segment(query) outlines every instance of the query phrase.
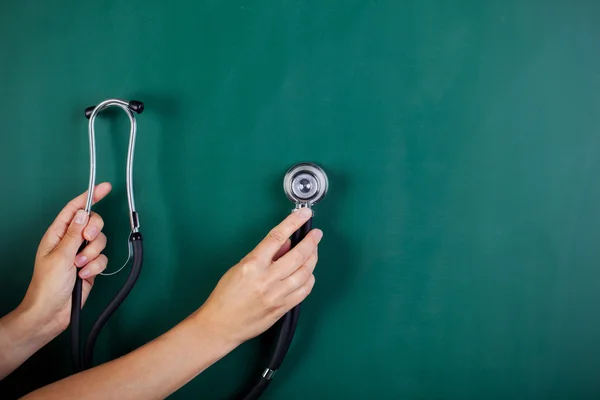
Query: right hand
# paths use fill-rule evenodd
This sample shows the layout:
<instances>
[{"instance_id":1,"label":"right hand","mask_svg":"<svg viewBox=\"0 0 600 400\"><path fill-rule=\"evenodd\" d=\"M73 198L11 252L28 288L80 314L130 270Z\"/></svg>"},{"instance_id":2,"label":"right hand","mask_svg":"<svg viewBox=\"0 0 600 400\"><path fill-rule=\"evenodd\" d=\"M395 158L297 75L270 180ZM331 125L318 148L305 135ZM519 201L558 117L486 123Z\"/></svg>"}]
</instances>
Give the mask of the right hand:
<instances>
[{"instance_id":1,"label":"right hand","mask_svg":"<svg viewBox=\"0 0 600 400\"><path fill-rule=\"evenodd\" d=\"M303 209L290 214L283 222L273 229L257 247L223 276L206 302L199 311L199 315L204 319L203 324L209 328L219 337L237 345L261 334L277 322L283 315L301 302L310 294L315 282L313 273L318 259L317 248L323 233L317 229L313 230L291 251L289 237L313 215L311 209Z\"/></svg>"}]
</instances>

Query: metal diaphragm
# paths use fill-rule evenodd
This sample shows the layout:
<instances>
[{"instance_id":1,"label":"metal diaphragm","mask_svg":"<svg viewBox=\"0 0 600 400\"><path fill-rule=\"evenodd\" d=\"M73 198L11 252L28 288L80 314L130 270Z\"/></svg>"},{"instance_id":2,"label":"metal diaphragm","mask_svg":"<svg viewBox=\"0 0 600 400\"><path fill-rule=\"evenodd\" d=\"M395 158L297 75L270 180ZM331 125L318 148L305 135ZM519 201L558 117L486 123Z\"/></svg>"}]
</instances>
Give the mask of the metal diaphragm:
<instances>
[{"instance_id":1,"label":"metal diaphragm","mask_svg":"<svg viewBox=\"0 0 600 400\"><path fill-rule=\"evenodd\" d=\"M328 189L328 180L327 176L321 167L313 163L299 163L290 168L285 174L283 184L286 195L291 201L297 204L307 204L311 206L318 203L326 194Z\"/></svg>"}]
</instances>

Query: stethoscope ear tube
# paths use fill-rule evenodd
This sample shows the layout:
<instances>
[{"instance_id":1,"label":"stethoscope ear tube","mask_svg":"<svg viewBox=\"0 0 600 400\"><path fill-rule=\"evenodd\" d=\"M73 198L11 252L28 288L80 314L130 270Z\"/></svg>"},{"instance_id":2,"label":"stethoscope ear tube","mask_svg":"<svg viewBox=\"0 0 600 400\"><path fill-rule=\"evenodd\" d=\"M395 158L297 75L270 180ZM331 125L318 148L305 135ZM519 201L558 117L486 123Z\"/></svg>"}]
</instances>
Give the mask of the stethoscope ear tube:
<instances>
[{"instance_id":1,"label":"stethoscope ear tube","mask_svg":"<svg viewBox=\"0 0 600 400\"><path fill-rule=\"evenodd\" d=\"M75 283L72 295L72 300L70 324L71 336L71 352L73 368L75 372L79 372L83 369L80 348L80 335L81 331L80 324L80 319L82 303L82 286L83 282L79 275L77 269ZM84 241L77 252L79 253L87 246L88 242Z\"/></svg>"},{"instance_id":2,"label":"stethoscope ear tube","mask_svg":"<svg viewBox=\"0 0 600 400\"><path fill-rule=\"evenodd\" d=\"M97 338L107 321L123 302L133 288L141 272L143 261L143 248L142 235L138 231L131 234L129 239L131 243L133 251L133 260L130 272L123 286L111 301L104 311L102 312L93 325L85 345L83 361L83 369L90 369L93 365L93 358L94 348Z\"/></svg>"}]
</instances>

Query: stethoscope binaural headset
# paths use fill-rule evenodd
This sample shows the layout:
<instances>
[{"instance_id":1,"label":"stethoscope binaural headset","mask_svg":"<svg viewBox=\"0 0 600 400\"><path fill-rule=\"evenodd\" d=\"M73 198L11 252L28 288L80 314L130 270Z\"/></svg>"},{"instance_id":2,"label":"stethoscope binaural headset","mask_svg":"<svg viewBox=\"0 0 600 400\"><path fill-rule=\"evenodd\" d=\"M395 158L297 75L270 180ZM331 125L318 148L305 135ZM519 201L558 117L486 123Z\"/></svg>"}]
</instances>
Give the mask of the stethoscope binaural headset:
<instances>
[{"instance_id":1,"label":"stethoscope binaural headset","mask_svg":"<svg viewBox=\"0 0 600 400\"><path fill-rule=\"evenodd\" d=\"M109 99L97 105L86 109L85 114L89 121L88 126L90 150L90 174L85 211L89 214L91 210L95 183L96 167L95 135L94 128L95 119L102 110L114 106L121 108L128 116L131 124L126 171L127 194L130 216L131 233L129 237L129 257L133 259L131 269L125 283L94 323L85 343L83 358L80 353L80 320L82 288L82 280L77 276L72 298L71 327L72 360L76 372L91 368L93 364L93 353L96 340L100 332L108 320L129 294L136 282L141 272L143 257L142 235L139 231L139 219L135 207L133 188L133 162L137 129L135 115L144 111L144 104L139 101L124 101L116 99ZM310 208L322 200L328 190L328 179L322 168L312 163L301 163L293 166L285 174L283 184L285 194L295 205L294 211L303 208ZM245 393L238 397L244 400L258 399L266 389L285 358L294 336L300 315L300 305L299 304L283 316L277 325L270 329L279 329L274 350L268 363L257 382ZM312 217L291 236L291 248L295 246L312 230ZM127 263L124 266L110 275L119 272ZM81 250L88 243L83 243Z\"/></svg>"},{"instance_id":2,"label":"stethoscope binaural headset","mask_svg":"<svg viewBox=\"0 0 600 400\"><path fill-rule=\"evenodd\" d=\"M71 350L73 367L77 372L93 367L93 354L95 343L100 332L110 317L122 303L131 291L141 272L143 257L142 235L139 231L139 219L135 207L133 188L133 164L137 126L134 112L140 114L144 109L144 104L139 101L133 101L127 102L115 99L109 99L93 107L88 107L84 112L89 121L88 125L90 158L90 172L85 211L90 215L92 205L96 174L96 154L94 125L97 115L104 109L114 106L123 109L129 117L131 127L130 133L126 171L126 186L130 217L131 233L129 237L129 257L133 259L131 270L123 286L94 323L85 343L83 357L81 356L80 333L80 318L82 298L82 281L77 273L72 298L72 303L70 323L71 329ZM84 242L81 247L80 251L88 244ZM127 263L115 273L120 271Z\"/></svg>"}]
</instances>

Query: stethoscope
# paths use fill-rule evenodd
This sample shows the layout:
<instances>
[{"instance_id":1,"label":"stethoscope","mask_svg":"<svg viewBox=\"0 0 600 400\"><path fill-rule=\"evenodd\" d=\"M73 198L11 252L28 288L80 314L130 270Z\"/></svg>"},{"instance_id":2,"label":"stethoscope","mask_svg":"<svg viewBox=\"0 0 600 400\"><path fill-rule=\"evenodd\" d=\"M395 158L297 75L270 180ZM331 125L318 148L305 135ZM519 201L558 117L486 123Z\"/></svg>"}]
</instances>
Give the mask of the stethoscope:
<instances>
[{"instance_id":1,"label":"stethoscope","mask_svg":"<svg viewBox=\"0 0 600 400\"><path fill-rule=\"evenodd\" d=\"M303 208L311 208L323 199L328 190L328 179L323 169L314 163L301 163L293 166L286 172L283 182L284 191L289 200L295 204L294 211ZM247 393L239 397L244 400L254 400L259 398L266 389L285 358L292 342L300 315L300 303L284 315L276 326L270 329L279 329L274 350L266 367L263 371L259 379ZM291 236L291 248L297 245L312 229L312 217Z\"/></svg>"},{"instance_id":2,"label":"stethoscope","mask_svg":"<svg viewBox=\"0 0 600 400\"><path fill-rule=\"evenodd\" d=\"M139 101L124 101L116 99L109 99L85 110L85 115L89 120L88 126L90 159L90 173L85 210L89 216L91 212L96 176L96 153L94 123L97 115L108 107L118 107L125 111L130 121L130 132L126 171L126 187L130 218L131 232L129 239L129 258L122 268L115 272L119 272L128 262L132 258L132 266L125 283L96 320L86 340L83 355L81 356L80 333L80 319L82 296L82 281L77 273L72 296L72 303L70 324L71 328L71 350L73 366L76 372L91 368L93 364L93 355L95 343L100 332L108 320L129 294L138 278L142 267L143 255L142 235L139 231L139 218L135 208L133 185L133 165L137 127L134 113L141 114L144 109L144 104ZM88 244L83 243L80 251Z\"/></svg>"},{"instance_id":3,"label":"stethoscope","mask_svg":"<svg viewBox=\"0 0 600 400\"><path fill-rule=\"evenodd\" d=\"M106 108L116 106L125 111L131 123L126 172L126 188L130 217L131 233L129 237L129 258L133 259L132 266L125 283L94 323L85 343L83 358L80 354L80 320L82 288L82 279L77 275L72 298L71 321L71 337L73 365L76 372L91 368L93 364L93 355L95 343L100 332L108 320L132 290L141 272L143 257L142 235L139 231L139 218L135 208L133 189L133 164L137 126L134 113L140 114L144 109L144 103L137 101L124 101L116 99L109 99L93 107L88 107L84 112L89 121L88 125L90 152L90 174L85 211L90 214L92 205L96 174L96 158L94 125L97 115ZM283 182L284 193L295 205L293 212L304 207L310 209L324 198L328 190L328 178L322 168L313 163L301 163L293 166L286 172ZM239 399L248 400L258 399L266 389L283 362L293 340L300 314L300 304L285 314L273 329L279 329L274 350L270 359L258 380L247 393L243 394ZM291 248L297 245L312 229L312 217L291 236ZM114 273L119 272L127 263ZM84 243L80 251L88 244Z\"/></svg>"}]
</instances>

